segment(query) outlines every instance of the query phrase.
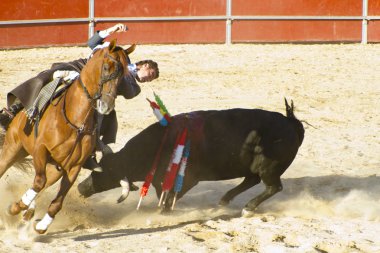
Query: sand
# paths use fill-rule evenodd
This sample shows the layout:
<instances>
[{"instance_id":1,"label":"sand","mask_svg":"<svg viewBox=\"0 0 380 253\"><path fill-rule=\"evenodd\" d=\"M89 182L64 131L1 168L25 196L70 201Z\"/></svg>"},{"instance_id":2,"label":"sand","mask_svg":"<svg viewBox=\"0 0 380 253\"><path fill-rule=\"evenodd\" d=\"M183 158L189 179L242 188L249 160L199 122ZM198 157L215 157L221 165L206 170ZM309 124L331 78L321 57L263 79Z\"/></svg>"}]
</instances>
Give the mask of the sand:
<instances>
[{"instance_id":1,"label":"sand","mask_svg":"<svg viewBox=\"0 0 380 253\"><path fill-rule=\"evenodd\" d=\"M152 88L160 95L172 115L195 110L238 108L258 108L285 113L284 97L295 100L296 116L312 125L305 124L305 139L294 162L282 177L284 190L262 204L251 219L240 217L241 210L248 201L263 190L262 183L240 195L225 208L220 208L216 205L224 193L243 179L218 182L202 182L177 203L176 208L171 215L163 215L157 207L157 201L153 188L144 200L139 211L135 211L139 194L133 191L125 202L116 204L121 188L98 194L86 199L79 195L76 185L88 175L90 171L82 170L76 183L69 193L60 212L46 235L37 235L28 224L23 224L20 217L10 217L5 214L8 205L19 198L31 185L34 175L31 168L26 173L12 166L0 180L0 252L243 252L380 252L380 157L380 44L365 45L357 44L312 45L266 44L244 44L240 45L140 45L131 56L132 61L150 58L156 60L160 67L160 79L142 85L142 94L131 100L117 99L119 129L117 142L111 146L116 152L131 138L156 120L145 98L152 98ZM57 47L47 48L0 51L0 103L4 107L6 93L19 83L48 68L53 62L68 61L88 56L89 49L82 47ZM58 190L56 185L38 197L36 218L41 218Z\"/></svg>"}]
</instances>

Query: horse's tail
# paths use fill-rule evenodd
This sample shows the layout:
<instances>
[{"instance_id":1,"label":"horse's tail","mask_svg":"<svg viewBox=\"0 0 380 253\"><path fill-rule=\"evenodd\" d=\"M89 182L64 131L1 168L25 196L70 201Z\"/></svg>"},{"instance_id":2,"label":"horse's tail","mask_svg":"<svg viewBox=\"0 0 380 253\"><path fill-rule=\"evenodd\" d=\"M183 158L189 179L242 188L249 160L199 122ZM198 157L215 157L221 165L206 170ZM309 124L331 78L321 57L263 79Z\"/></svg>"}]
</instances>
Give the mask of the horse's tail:
<instances>
[{"instance_id":1,"label":"horse's tail","mask_svg":"<svg viewBox=\"0 0 380 253\"><path fill-rule=\"evenodd\" d=\"M20 156L20 157L16 159L16 160L12 166L20 170L25 172L29 172L31 170L29 169L33 167L33 162L31 158L30 157L26 157L23 155ZM5 140L6 130L0 128L0 151L2 150L3 146ZM0 114L0 120L2 115L3 114Z\"/></svg>"},{"instance_id":2,"label":"horse's tail","mask_svg":"<svg viewBox=\"0 0 380 253\"><path fill-rule=\"evenodd\" d=\"M0 148L2 148L4 143L6 131L5 129L1 129L0 127Z\"/></svg>"}]
</instances>

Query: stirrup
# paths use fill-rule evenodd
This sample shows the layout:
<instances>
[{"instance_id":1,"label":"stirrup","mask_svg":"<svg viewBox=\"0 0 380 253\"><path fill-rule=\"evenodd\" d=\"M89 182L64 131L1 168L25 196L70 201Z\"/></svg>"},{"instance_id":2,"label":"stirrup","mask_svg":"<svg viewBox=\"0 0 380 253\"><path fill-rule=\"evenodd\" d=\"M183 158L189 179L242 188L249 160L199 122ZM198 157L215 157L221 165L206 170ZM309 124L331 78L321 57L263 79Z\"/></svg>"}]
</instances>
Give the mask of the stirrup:
<instances>
[{"instance_id":1,"label":"stirrup","mask_svg":"<svg viewBox=\"0 0 380 253\"><path fill-rule=\"evenodd\" d=\"M4 113L3 112L8 115L9 118L12 119L16 116L8 109L4 107L0 112L0 113Z\"/></svg>"}]
</instances>

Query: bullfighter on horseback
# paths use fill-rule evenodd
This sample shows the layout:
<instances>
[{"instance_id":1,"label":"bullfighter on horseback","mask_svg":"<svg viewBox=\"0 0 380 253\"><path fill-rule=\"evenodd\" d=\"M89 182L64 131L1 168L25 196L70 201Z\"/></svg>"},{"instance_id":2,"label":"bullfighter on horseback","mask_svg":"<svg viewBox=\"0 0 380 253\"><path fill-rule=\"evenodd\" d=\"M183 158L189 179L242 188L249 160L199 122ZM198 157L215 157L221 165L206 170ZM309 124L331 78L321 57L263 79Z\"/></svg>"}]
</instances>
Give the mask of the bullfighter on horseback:
<instances>
[{"instance_id":1,"label":"bullfighter on horseback","mask_svg":"<svg viewBox=\"0 0 380 253\"><path fill-rule=\"evenodd\" d=\"M30 118L35 117L36 113L39 113L36 107L36 100L41 94L42 88L53 82L63 81L69 83L76 79L79 75L79 73L88 61L88 59L80 59L66 63L56 63L52 64L51 68L40 73L36 76L26 81L15 88L7 94L7 108L2 109L0 117L9 117L9 121L20 111L25 107ZM140 93L141 89L136 80L141 83L145 82L149 82L159 77L159 71L157 63L151 60L144 60L132 64L127 55L128 69L129 71L124 75L123 80L117 91L117 95L122 95L125 99L130 99L136 96ZM115 142L118 125L115 110L107 115L103 115L97 114L97 140L96 149L103 152L103 154L108 153L112 151L107 144ZM116 32L124 32L129 29L123 24L117 24L109 28L101 31L97 31L89 40L87 44L94 52L104 46L108 46L109 42L104 42L104 39ZM84 163L84 168L93 169L99 168L94 155L93 155ZM51 92L53 94L54 88Z\"/></svg>"}]
</instances>

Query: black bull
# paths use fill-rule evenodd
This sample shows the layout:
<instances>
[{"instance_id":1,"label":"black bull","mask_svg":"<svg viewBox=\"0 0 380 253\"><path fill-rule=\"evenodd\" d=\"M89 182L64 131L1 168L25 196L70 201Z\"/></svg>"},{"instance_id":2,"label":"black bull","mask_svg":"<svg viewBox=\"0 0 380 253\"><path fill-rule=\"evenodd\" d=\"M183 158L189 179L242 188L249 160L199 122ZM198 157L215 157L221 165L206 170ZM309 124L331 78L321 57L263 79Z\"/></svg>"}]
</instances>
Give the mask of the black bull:
<instances>
[{"instance_id":1,"label":"black bull","mask_svg":"<svg viewBox=\"0 0 380 253\"><path fill-rule=\"evenodd\" d=\"M78 186L79 192L86 197L96 193L119 187L119 181L126 177L130 182L143 181L150 170L161 142L165 141L152 185L156 188L158 198L161 194L161 184L172 153L177 135L184 127L188 127L188 137L191 141L191 148L184 179L183 187L177 198L179 198L201 181L225 180L243 177L244 179L239 185L229 191L222 197L220 204L228 204L235 196L261 182L261 179L266 187L265 191L248 202L244 209L245 212L251 212L262 202L282 190L280 177L290 165L295 157L304 137L304 129L302 123L293 115L293 102L290 107L285 99L287 116L274 112L257 109L233 109L217 111L198 111L172 116L172 122L165 128L158 123L152 124L127 142L120 151L104 157L100 162L103 172L94 172ZM169 208L173 200L173 193L170 193L165 208ZM166 140L162 137L168 127L168 134Z\"/></svg>"}]
</instances>

